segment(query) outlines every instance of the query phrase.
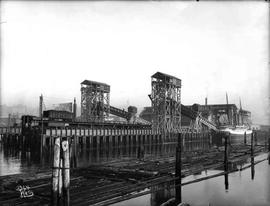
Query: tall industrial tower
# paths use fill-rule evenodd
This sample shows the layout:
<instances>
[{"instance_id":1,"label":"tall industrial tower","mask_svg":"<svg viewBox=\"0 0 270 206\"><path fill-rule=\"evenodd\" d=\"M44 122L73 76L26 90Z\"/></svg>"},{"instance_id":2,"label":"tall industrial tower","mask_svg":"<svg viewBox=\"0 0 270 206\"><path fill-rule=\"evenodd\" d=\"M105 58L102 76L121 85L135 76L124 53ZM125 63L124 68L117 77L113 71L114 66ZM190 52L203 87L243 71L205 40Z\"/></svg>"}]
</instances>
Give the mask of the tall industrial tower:
<instances>
[{"instance_id":1,"label":"tall industrial tower","mask_svg":"<svg viewBox=\"0 0 270 206\"><path fill-rule=\"evenodd\" d=\"M151 76L152 80L151 82L152 88L152 92L150 97L152 102L153 116L153 121L152 125L154 130L160 132L165 140L170 139L172 133L180 132L181 126L181 80L175 77L159 72L158 72Z\"/></svg>"},{"instance_id":2,"label":"tall industrial tower","mask_svg":"<svg viewBox=\"0 0 270 206\"><path fill-rule=\"evenodd\" d=\"M81 83L81 116L83 121L104 121L104 118L109 115L110 105L110 86L104 83L97 82L93 81L85 80Z\"/></svg>"}]
</instances>

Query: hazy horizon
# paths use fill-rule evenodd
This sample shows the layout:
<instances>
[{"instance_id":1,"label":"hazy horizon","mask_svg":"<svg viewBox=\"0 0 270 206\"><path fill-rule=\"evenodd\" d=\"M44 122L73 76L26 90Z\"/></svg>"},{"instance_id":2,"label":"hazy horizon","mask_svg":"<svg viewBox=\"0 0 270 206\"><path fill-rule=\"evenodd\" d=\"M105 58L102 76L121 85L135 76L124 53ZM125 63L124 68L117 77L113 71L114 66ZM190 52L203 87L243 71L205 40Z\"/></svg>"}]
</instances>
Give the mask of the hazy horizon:
<instances>
[{"instance_id":1,"label":"hazy horizon","mask_svg":"<svg viewBox=\"0 0 270 206\"><path fill-rule=\"evenodd\" d=\"M152 105L147 95L151 93L151 75L158 71L178 77L182 80L182 92L181 97L183 105L190 105L194 103L204 104L205 97L208 96L208 104L226 104L226 91L229 97L229 103L236 104L239 108L239 98L241 98L243 109L251 111L253 123L264 124L269 124L269 4L265 2L150 2L92 2L82 1L78 2L68 1L57 2L27 1L1 1L1 104L11 105L22 104L31 107L38 107L39 95L43 94L46 105L73 101L74 96L80 106L80 83L85 79L107 83L111 86L111 105L122 108L132 105L141 108Z\"/></svg>"}]
</instances>

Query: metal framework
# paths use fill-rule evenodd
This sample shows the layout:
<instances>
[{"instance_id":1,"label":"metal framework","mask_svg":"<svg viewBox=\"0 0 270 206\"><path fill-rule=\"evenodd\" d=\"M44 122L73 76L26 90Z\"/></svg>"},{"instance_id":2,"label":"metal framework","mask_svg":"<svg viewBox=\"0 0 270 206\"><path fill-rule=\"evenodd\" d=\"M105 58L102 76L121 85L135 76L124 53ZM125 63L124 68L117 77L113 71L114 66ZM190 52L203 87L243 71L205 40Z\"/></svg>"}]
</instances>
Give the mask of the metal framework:
<instances>
[{"instance_id":1,"label":"metal framework","mask_svg":"<svg viewBox=\"0 0 270 206\"><path fill-rule=\"evenodd\" d=\"M104 121L105 117L109 115L110 111L110 86L104 83L97 82L93 81L85 80L81 83L81 117L83 121L98 121L96 122Z\"/></svg>"},{"instance_id":2,"label":"metal framework","mask_svg":"<svg viewBox=\"0 0 270 206\"><path fill-rule=\"evenodd\" d=\"M165 140L170 139L172 133L180 132L181 128L181 80L175 77L160 72L156 72L151 78L152 92L150 97L152 101L153 116L153 120L152 124L153 126L153 130L160 132L165 139Z\"/></svg>"}]
</instances>

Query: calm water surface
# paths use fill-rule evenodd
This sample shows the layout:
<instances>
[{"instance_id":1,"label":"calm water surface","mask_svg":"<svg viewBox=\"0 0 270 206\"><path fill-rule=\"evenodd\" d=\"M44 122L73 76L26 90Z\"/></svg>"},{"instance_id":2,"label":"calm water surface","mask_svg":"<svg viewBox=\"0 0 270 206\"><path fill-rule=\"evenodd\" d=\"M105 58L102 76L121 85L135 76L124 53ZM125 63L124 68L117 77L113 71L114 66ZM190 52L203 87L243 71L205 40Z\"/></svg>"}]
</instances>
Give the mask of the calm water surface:
<instances>
[{"instance_id":1,"label":"calm water surface","mask_svg":"<svg viewBox=\"0 0 270 206\"><path fill-rule=\"evenodd\" d=\"M44 148L44 154L42 158L40 157L40 153L32 153L19 150L15 149L9 149L5 148L0 144L0 176L12 174L26 173L28 172L42 170L48 170L51 168L52 158L52 150ZM114 147L88 148L85 146L77 146L77 167L84 167L88 166L92 164L101 163L124 159L129 158L137 158L137 147ZM174 156L175 152L175 143L171 144L160 145L149 145L144 147L145 153L145 157L156 156L154 157L163 156Z\"/></svg>"},{"instance_id":2,"label":"calm water surface","mask_svg":"<svg viewBox=\"0 0 270 206\"><path fill-rule=\"evenodd\" d=\"M270 167L267 161L263 162L255 165L255 175L253 181L251 177L251 167L245 170L232 173L228 176L229 182L228 189L225 189L225 179L223 175L215 178L192 184L182 187L182 195L183 201L195 206L209 205L214 206L270 206ZM39 154L32 154L28 152L17 151L4 149L0 143L0 176L11 174L26 173L30 171L46 170L50 169L52 158L52 153L48 150L43 152L46 154L42 159ZM129 147L121 148L116 148L88 149L84 147L80 147L78 150L78 166L86 166L95 163L104 162L114 160L118 160L122 158L132 158L136 157L136 148ZM173 184L167 183L147 189L151 190L151 194L118 203L113 206L157 206L174 196L174 188ZM148 156L173 156L175 153L175 144L169 144L165 145L151 145L145 147L145 155ZM206 176L221 172L223 170L213 170L209 171L205 171L198 175L195 175L183 178L182 182L185 182ZM251 161L249 160L246 161L233 166L239 168ZM257 160L266 156L256 157Z\"/></svg>"},{"instance_id":3,"label":"calm water surface","mask_svg":"<svg viewBox=\"0 0 270 206\"><path fill-rule=\"evenodd\" d=\"M225 180L224 176L217 177L200 182L187 185L182 187L182 195L183 201L188 203L192 206L266 206L270 206L270 167L267 160L255 165L255 175L253 181L251 178L251 168L229 174L229 185L228 189L225 189ZM151 194L136 198L113 205L116 206L157 206L174 196L173 184L165 184L150 189L153 191ZM192 180L221 172L222 171L212 170L213 171L202 172L202 174L190 176L182 179L182 182L186 182ZM258 158L262 158L266 156L261 156Z\"/></svg>"}]
</instances>

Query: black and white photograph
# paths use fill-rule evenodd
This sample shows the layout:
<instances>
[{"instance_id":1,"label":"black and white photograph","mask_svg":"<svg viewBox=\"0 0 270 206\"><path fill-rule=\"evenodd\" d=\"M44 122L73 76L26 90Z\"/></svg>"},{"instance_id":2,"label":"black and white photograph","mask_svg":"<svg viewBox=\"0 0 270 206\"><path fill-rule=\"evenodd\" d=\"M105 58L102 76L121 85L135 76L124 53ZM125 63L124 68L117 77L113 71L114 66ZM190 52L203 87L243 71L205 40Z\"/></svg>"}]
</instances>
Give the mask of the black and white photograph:
<instances>
[{"instance_id":1,"label":"black and white photograph","mask_svg":"<svg viewBox=\"0 0 270 206\"><path fill-rule=\"evenodd\" d=\"M191 206L270 206L270 5L268 0L151 0L4 0L0 1L0 206Z\"/></svg>"}]
</instances>

